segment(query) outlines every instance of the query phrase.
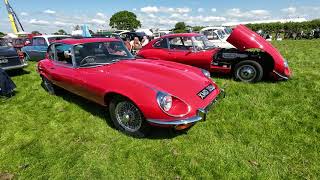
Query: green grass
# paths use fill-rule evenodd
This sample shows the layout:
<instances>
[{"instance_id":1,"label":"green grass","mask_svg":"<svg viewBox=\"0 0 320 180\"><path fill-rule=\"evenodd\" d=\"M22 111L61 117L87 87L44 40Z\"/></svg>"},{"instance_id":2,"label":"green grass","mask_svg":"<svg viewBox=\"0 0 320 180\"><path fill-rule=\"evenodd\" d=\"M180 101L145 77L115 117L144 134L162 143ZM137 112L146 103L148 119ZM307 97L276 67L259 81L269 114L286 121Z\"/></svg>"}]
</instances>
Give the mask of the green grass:
<instances>
[{"instance_id":1,"label":"green grass","mask_svg":"<svg viewBox=\"0 0 320 180\"><path fill-rule=\"evenodd\" d=\"M16 179L105 179L109 178L174 179L204 178L227 179L283 179L316 179L320 177L320 52L320 41L284 41L274 43L289 62L294 74L293 79L287 82L248 84L238 82L225 78L214 78L220 85L227 83L227 97L222 101L210 112L208 120L197 124L186 134L177 135L167 130L161 129L155 129L150 138L140 139L129 137L113 129L105 115L105 111L102 107L71 94L67 93L56 96L50 96L40 85L40 79L35 71L35 63L31 63L24 74L16 75L12 77L18 87L16 95L10 99L0 99L0 175L6 173L12 174Z\"/></svg>"}]
</instances>

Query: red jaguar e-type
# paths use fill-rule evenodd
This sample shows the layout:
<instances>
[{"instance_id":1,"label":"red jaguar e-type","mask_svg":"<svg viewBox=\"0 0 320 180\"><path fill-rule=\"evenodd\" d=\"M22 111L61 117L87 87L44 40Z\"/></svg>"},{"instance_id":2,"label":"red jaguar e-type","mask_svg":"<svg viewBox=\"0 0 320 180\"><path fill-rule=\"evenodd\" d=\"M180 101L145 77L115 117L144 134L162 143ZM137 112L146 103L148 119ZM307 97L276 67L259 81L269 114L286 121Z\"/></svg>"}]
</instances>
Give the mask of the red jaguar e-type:
<instances>
[{"instance_id":1,"label":"red jaguar e-type","mask_svg":"<svg viewBox=\"0 0 320 180\"><path fill-rule=\"evenodd\" d=\"M174 34L166 35L152 41L138 52L137 56L142 58L172 61L187 64L205 69L211 72L226 73L232 73L236 79L247 82L258 82L264 77L270 76L278 80L290 78L291 74L287 61L283 58L276 48L260 36L243 25L238 25L233 31L227 40L230 43L238 49L223 49L215 47L204 35L194 33Z\"/></svg>"},{"instance_id":2,"label":"red jaguar e-type","mask_svg":"<svg viewBox=\"0 0 320 180\"><path fill-rule=\"evenodd\" d=\"M100 38L92 38L90 39L67 39L55 42L48 47L47 55L46 59L42 60L38 63L38 70L43 81L44 86L49 93L54 94L56 87L60 87L104 106L108 106L111 118L116 128L130 135L137 136L143 136L145 135L148 124L164 127L173 127L180 130L190 127L197 122L205 119L209 109L223 93L218 87L210 78L210 73L205 70L177 63L157 60L157 61L141 59L135 59L125 47L122 41L116 39Z\"/></svg>"}]
</instances>

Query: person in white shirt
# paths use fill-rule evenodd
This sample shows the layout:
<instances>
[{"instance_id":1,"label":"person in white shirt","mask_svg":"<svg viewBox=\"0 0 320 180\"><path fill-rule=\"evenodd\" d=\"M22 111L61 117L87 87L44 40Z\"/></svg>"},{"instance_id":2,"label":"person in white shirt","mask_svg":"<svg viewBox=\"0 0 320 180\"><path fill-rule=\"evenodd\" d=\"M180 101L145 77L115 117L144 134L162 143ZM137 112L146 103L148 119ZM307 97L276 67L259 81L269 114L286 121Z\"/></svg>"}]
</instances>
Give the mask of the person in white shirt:
<instances>
[{"instance_id":1,"label":"person in white shirt","mask_svg":"<svg viewBox=\"0 0 320 180\"><path fill-rule=\"evenodd\" d=\"M143 46L147 45L149 42L149 38L148 40L147 36L143 36L142 45Z\"/></svg>"}]
</instances>

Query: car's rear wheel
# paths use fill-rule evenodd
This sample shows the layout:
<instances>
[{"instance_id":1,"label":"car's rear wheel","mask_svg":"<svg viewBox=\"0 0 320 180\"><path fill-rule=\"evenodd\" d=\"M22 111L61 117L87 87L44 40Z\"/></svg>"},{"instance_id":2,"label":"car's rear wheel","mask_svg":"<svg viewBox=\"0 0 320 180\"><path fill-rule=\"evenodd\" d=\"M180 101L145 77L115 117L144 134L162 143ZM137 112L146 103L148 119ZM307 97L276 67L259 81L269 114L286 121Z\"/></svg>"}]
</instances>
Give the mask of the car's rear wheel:
<instances>
[{"instance_id":1,"label":"car's rear wheel","mask_svg":"<svg viewBox=\"0 0 320 180\"><path fill-rule=\"evenodd\" d=\"M254 83L260 81L263 77L263 69L261 65L258 62L250 60L245 60L247 61L242 61L237 64L236 65L234 68L234 75L236 80L239 80L245 82Z\"/></svg>"},{"instance_id":2,"label":"car's rear wheel","mask_svg":"<svg viewBox=\"0 0 320 180\"><path fill-rule=\"evenodd\" d=\"M125 98L121 97L116 97L111 100L111 101L109 105L109 110L111 119L116 128L121 131L129 135L136 137L145 137L146 134L148 129L145 119L143 115L137 106L131 101Z\"/></svg>"},{"instance_id":3,"label":"car's rear wheel","mask_svg":"<svg viewBox=\"0 0 320 180\"><path fill-rule=\"evenodd\" d=\"M42 83L46 91L50 94L54 95L55 93L55 87L47 78L42 76Z\"/></svg>"}]
</instances>

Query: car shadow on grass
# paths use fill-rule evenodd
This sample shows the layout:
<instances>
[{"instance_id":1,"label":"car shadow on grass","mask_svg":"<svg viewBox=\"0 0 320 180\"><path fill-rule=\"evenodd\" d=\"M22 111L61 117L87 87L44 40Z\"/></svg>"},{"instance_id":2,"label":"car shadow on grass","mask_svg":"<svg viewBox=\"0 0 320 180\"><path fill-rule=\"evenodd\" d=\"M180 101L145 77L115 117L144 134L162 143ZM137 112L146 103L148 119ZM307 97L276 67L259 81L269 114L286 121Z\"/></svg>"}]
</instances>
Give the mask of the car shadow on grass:
<instances>
[{"instance_id":1,"label":"car shadow on grass","mask_svg":"<svg viewBox=\"0 0 320 180\"><path fill-rule=\"evenodd\" d=\"M116 130L110 118L110 116L105 107L102 106L86 99L80 96L74 94L63 89L59 89L56 93L56 95L64 99L64 100L77 105L84 110L101 119L105 120L105 121L109 127L111 127L115 130ZM148 135L144 138L151 139L171 139L175 137L187 133L184 131L178 132L172 129L168 128L163 128L155 127L151 126ZM44 87L42 83L41 85L43 87Z\"/></svg>"},{"instance_id":2,"label":"car shadow on grass","mask_svg":"<svg viewBox=\"0 0 320 180\"><path fill-rule=\"evenodd\" d=\"M27 71L23 69L18 69L14 70L9 70L5 72L11 77L19 76L27 74L30 74L30 71Z\"/></svg>"}]
</instances>

